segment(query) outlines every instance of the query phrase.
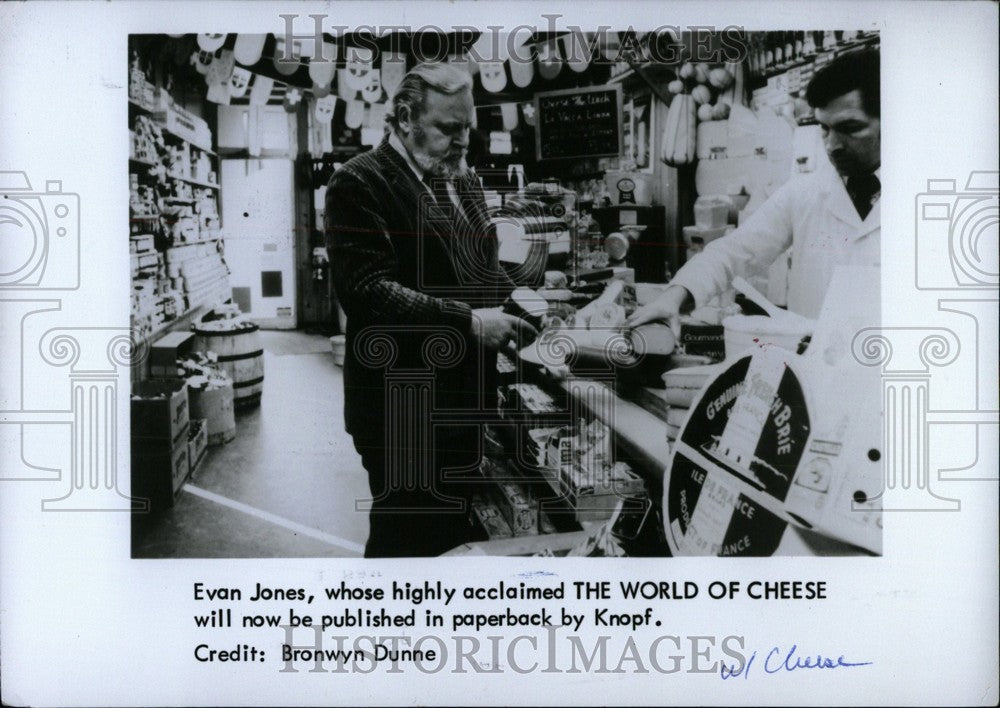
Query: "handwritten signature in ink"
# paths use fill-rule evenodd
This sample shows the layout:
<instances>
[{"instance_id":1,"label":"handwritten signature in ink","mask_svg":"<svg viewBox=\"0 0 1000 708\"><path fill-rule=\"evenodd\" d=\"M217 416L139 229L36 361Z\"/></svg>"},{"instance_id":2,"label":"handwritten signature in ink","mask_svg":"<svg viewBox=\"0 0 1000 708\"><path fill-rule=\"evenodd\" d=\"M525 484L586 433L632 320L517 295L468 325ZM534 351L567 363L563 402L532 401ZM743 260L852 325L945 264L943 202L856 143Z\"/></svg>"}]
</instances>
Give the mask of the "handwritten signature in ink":
<instances>
[{"instance_id":1,"label":"handwritten signature in ink","mask_svg":"<svg viewBox=\"0 0 1000 708\"><path fill-rule=\"evenodd\" d=\"M802 656L797 655L798 646L794 644L786 652L777 646L770 649L763 662L763 671L767 674L772 674L809 669L832 669L868 666L874 662L864 662L848 661L842 654L835 658L821 654ZM758 652L754 651L750 657L741 664L728 665L722 662L720 672L721 678L725 680L741 676L746 680L749 676Z\"/></svg>"}]
</instances>

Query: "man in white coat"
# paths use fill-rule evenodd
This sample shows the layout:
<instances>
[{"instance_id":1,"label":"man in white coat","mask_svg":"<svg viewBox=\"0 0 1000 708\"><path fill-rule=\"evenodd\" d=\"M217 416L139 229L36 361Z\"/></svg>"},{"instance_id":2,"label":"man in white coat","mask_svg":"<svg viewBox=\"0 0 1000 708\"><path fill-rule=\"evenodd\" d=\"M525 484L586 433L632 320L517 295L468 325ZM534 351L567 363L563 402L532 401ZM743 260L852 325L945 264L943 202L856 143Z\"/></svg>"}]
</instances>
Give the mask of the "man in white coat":
<instances>
[{"instance_id":1,"label":"man in white coat","mask_svg":"<svg viewBox=\"0 0 1000 708\"><path fill-rule=\"evenodd\" d=\"M727 236L713 242L680 269L660 298L637 310L629 320L629 327L653 320L675 321L679 314L701 306L730 287L733 278L745 274L750 266L767 266L792 246L788 288L788 309L811 319L818 315L835 267L841 265L880 265L880 109L879 60L877 52L866 50L844 54L815 73L805 95L822 130L824 145L833 167L791 180L773 194L745 223Z\"/></svg>"}]
</instances>

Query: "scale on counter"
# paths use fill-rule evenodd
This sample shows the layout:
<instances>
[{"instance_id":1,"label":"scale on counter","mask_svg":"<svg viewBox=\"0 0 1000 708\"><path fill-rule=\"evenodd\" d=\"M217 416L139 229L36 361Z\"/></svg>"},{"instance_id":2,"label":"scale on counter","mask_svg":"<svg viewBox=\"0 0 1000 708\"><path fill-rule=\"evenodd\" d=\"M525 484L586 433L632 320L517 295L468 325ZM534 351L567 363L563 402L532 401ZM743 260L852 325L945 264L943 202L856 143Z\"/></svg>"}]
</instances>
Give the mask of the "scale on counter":
<instances>
[{"instance_id":1,"label":"scale on counter","mask_svg":"<svg viewBox=\"0 0 1000 708\"><path fill-rule=\"evenodd\" d=\"M759 347L731 360L702 390L681 427L665 475L663 506L666 539L674 555L764 556L797 552L789 527L797 527L880 555L882 546L881 494L883 490L881 388L878 369L863 365L851 355L853 336L866 327L877 326L878 280L878 268L853 268L836 273L809 348L802 357L775 346Z\"/></svg>"},{"instance_id":2,"label":"scale on counter","mask_svg":"<svg viewBox=\"0 0 1000 708\"><path fill-rule=\"evenodd\" d=\"M619 193L618 204L636 204L635 193L636 184L634 180L628 177L624 177L617 182L617 186Z\"/></svg>"}]
</instances>

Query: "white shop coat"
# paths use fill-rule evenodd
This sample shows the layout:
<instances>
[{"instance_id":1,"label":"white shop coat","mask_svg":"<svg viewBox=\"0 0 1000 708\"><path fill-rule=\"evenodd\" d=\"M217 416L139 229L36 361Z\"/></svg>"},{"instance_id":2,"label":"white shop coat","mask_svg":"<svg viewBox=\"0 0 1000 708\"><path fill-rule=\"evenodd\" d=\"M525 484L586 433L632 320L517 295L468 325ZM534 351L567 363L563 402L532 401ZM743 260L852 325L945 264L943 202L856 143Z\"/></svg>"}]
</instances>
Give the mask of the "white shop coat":
<instances>
[{"instance_id":1,"label":"white shop coat","mask_svg":"<svg viewBox=\"0 0 1000 708\"><path fill-rule=\"evenodd\" d=\"M788 277L788 309L804 316L814 318L818 316L835 267L841 265L880 265L880 198L875 201L867 218L862 221L847 192L841 178L830 165L813 173L794 177L774 193L745 223L725 237L713 241L679 270L671 282L684 286L691 294L699 307L730 287L734 276L746 276L749 266L767 267L788 248L792 248L791 265Z\"/></svg>"}]
</instances>

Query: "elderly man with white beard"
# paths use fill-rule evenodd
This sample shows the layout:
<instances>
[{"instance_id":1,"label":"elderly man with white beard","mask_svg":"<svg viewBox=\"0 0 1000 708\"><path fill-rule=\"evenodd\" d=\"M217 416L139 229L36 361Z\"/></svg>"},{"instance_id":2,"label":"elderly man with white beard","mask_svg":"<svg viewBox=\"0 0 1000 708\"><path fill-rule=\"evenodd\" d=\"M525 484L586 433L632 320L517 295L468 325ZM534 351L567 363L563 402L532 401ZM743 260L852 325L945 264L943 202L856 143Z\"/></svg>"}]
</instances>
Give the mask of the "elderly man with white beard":
<instances>
[{"instance_id":1,"label":"elderly man with white beard","mask_svg":"<svg viewBox=\"0 0 1000 708\"><path fill-rule=\"evenodd\" d=\"M498 262L496 233L490 222L480 184L465 162L474 110L469 74L446 64L422 64L409 71L396 90L387 117L387 136L375 149L350 160L332 176L326 195L325 224L335 289L348 318L344 369L345 423L367 471L372 498L368 503L370 530L365 553L367 557L436 555L470 540L466 511L470 491L469 472L477 467L481 453L480 421L496 408L496 349L533 333L529 325L499 308L515 287Z\"/></svg>"}]
</instances>

